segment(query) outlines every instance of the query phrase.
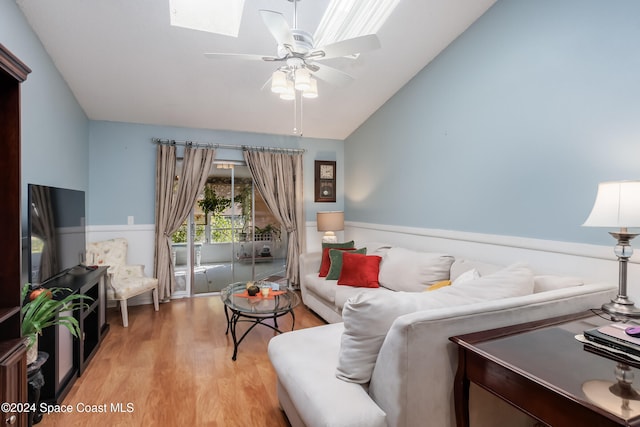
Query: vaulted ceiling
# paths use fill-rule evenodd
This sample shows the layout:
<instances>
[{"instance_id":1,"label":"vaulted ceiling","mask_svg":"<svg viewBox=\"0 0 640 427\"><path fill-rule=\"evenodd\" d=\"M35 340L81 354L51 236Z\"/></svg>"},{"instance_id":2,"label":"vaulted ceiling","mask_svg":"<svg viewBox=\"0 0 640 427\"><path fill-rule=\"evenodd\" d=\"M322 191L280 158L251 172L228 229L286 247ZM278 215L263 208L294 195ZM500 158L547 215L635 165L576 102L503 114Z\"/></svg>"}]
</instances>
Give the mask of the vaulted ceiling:
<instances>
[{"instance_id":1,"label":"vaulted ceiling","mask_svg":"<svg viewBox=\"0 0 640 427\"><path fill-rule=\"evenodd\" d=\"M118 0L98 1L76 0L16 0L19 6L87 115L90 119L186 127L291 135L294 127L294 108L292 102L280 100L265 84L278 65L264 61L214 60L204 57L204 52L220 52L276 55L276 43L261 18L259 9L279 11L292 23L292 3L286 0L246 0L238 38L171 26L169 0ZM326 64L356 78L346 86L338 87L322 81L318 83L319 98L303 101L301 131L304 137L345 139L373 113L486 11L496 0L402 0L377 34L382 48L359 55L356 59L340 58L325 60ZM314 32L330 0L301 0L298 4L298 28Z\"/></svg>"}]
</instances>

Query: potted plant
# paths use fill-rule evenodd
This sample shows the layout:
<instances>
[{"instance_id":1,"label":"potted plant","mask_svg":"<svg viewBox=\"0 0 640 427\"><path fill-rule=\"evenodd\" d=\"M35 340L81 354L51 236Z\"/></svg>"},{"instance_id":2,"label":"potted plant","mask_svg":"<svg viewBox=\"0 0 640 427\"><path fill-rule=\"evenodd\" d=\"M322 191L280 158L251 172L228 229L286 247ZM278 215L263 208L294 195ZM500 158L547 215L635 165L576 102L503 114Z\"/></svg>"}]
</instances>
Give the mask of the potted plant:
<instances>
[{"instance_id":1,"label":"potted plant","mask_svg":"<svg viewBox=\"0 0 640 427\"><path fill-rule=\"evenodd\" d=\"M265 236L270 240L279 240L281 235L281 230L277 227L272 224L268 224L264 226L266 227L261 228L259 227L255 227L255 234L260 234Z\"/></svg>"},{"instance_id":2,"label":"potted plant","mask_svg":"<svg viewBox=\"0 0 640 427\"><path fill-rule=\"evenodd\" d=\"M217 195L215 191L211 186L208 185L204 187L204 198L197 202L200 207L204 212L206 217L210 211L215 214L219 214L231 206L231 200L227 198Z\"/></svg>"},{"instance_id":3,"label":"potted plant","mask_svg":"<svg viewBox=\"0 0 640 427\"><path fill-rule=\"evenodd\" d=\"M65 288L39 288L32 290L30 284L26 283L22 289L21 295L22 301L28 301L21 307L22 322L21 326L22 336L27 338L27 364L33 363L37 357L37 345L38 337L46 327L57 325L65 326L75 338L80 336L79 323L73 315L66 315L62 313L76 310L88 306L84 299L92 300L92 298L86 295L71 293L71 289ZM60 299L55 298L68 294Z\"/></svg>"}]
</instances>

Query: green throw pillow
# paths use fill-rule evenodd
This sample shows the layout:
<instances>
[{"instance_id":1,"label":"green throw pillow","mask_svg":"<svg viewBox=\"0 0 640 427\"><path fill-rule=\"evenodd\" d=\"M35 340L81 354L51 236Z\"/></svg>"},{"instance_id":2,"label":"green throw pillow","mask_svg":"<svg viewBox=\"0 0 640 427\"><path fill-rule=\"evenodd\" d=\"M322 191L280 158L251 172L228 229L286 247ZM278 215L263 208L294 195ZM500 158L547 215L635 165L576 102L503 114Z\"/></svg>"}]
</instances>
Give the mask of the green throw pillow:
<instances>
[{"instance_id":1,"label":"green throw pillow","mask_svg":"<svg viewBox=\"0 0 640 427\"><path fill-rule=\"evenodd\" d=\"M330 267L330 259L328 253L331 248L338 248L342 249L347 248L355 248L354 240L348 242L330 243L322 243L322 257L319 272L319 277L326 277Z\"/></svg>"},{"instance_id":2,"label":"green throw pillow","mask_svg":"<svg viewBox=\"0 0 640 427\"><path fill-rule=\"evenodd\" d=\"M354 248L356 243L352 240L347 242L327 243L323 242L322 244L322 248Z\"/></svg>"},{"instance_id":3,"label":"green throw pillow","mask_svg":"<svg viewBox=\"0 0 640 427\"><path fill-rule=\"evenodd\" d=\"M328 250L331 263L329 271L326 277L327 280L338 280L342 269L343 261L343 257L344 251L336 249L332 249ZM353 253L362 254L366 255L366 248L362 248L348 252Z\"/></svg>"}]
</instances>

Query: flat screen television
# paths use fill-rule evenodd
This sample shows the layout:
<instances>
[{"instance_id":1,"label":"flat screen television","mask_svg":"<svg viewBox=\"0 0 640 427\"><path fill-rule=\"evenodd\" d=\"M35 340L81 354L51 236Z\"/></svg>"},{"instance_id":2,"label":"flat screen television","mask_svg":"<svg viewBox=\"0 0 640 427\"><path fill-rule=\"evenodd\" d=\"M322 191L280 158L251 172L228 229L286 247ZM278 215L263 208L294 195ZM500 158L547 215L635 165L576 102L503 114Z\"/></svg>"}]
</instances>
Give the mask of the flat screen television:
<instances>
[{"instance_id":1,"label":"flat screen television","mask_svg":"<svg viewBox=\"0 0 640 427\"><path fill-rule=\"evenodd\" d=\"M28 184L28 228L29 260L28 264L29 280L32 285L43 284L52 278L59 277L78 265L83 263L86 249L85 224L85 195L84 191L53 187L42 185Z\"/></svg>"}]
</instances>

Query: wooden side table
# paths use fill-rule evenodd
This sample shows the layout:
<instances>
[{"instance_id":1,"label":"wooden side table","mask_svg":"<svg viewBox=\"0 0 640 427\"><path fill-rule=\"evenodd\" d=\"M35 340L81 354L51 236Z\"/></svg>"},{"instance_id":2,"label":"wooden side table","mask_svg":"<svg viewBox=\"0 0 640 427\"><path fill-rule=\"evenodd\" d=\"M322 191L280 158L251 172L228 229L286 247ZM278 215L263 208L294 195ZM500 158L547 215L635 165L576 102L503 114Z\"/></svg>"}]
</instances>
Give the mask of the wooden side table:
<instances>
[{"instance_id":1,"label":"wooden side table","mask_svg":"<svg viewBox=\"0 0 640 427\"><path fill-rule=\"evenodd\" d=\"M574 338L585 330L612 323L589 312L453 337L449 339L458 345L458 366L454 387L455 406L457 427L469 427L469 386L472 382L545 424L556 427L595 426L640 426L640 401L626 400L609 391L608 385L616 383L615 373L617 365L616 361L585 350L584 345ZM602 385L597 394L592 391L594 385ZM638 373L634 368L628 367L630 376Z\"/></svg>"}]
</instances>

